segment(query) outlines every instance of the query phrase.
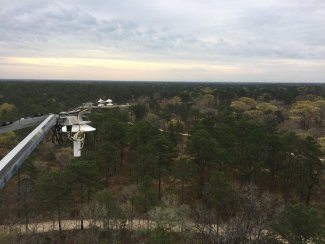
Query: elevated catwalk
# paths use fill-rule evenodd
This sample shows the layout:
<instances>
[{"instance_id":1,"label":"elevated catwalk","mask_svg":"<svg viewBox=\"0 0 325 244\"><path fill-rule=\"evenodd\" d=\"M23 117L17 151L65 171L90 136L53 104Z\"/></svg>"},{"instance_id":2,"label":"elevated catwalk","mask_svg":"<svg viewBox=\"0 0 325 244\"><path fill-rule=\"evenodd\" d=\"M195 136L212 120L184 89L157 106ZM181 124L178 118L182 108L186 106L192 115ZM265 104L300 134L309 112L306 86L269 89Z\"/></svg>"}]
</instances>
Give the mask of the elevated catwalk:
<instances>
[{"instance_id":1,"label":"elevated catwalk","mask_svg":"<svg viewBox=\"0 0 325 244\"><path fill-rule=\"evenodd\" d=\"M105 103L108 102L108 104L102 104L95 106L92 105L88 106L78 107L77 109L67 112L62 112L58 114L42 115L29 118L23 118L4 126L0 126L0 134L3 133L28 127L38 125L34 130L3 158L0 162L0 189L2 189L6 183L14 174L24 161L32 152L52 127L58 123L62 123L63 127L61 132L64 132L68 134L68 138L73 141L74 147L74 156L78 158L81 154L81 150L85 136L83 132L93 131L96 129L86 125L91 121L81 121L82 114L91 112L92 109L97 110L123 108L127 108L133 105L128 104L116 105L111 104L112 100L108 99ZM72 128L68 132L67 125L68 125Z\"/></svg>"}]
</instances>

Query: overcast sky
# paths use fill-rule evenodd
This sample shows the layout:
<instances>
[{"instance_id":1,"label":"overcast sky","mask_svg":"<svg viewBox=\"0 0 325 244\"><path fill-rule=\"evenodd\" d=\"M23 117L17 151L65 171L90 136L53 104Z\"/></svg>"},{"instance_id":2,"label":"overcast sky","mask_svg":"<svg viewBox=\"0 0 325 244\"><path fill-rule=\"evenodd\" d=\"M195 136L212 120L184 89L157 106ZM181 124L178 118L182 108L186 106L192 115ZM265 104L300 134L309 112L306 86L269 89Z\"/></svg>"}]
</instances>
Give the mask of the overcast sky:
<instances>
[{"instance_id":1,"label":"overcast sky","mask_svg":"<svg viewBox=\"0 0 325 244\"><path fill-rule=\"evenodd\" d=\"M325 82L325 0L150 0L66 0L62 1L46 0L0 0L0 78L53 79L131 80L188 81L250 81L299 82Z\"/></svg>"}]
</instances>

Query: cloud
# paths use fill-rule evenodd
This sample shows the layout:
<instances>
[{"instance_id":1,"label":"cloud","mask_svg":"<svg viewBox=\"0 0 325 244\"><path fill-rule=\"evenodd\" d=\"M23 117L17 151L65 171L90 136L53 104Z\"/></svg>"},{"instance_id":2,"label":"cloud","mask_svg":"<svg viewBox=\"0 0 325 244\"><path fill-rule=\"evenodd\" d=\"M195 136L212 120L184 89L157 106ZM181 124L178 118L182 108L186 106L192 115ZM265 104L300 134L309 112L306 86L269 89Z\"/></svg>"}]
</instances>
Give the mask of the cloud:
<instances>
[{"instance_id":1,"label":"cloud","mask_svg":"<svg viewBox=\"0 0 325 244\"><path fill-rule=\"evenodd\" d=\"M295 60L302 61L308 59L322 64L325 58L325 2L321 0L249 0L245 1L237 0L220 1L212 0L158 0L154 1L138 0L109 1L97 0L90 1L84 0L51 1L47 0L21 0L3 1L0 10L0 56L4 57L39 58L79 58L128 60L146 62L168 62L173 63L186 62L226 65L245 63L255 64L267 59L275 61L288 60ZM265 69L270 67L260 67Z\"/></svg>"}]
</instances>

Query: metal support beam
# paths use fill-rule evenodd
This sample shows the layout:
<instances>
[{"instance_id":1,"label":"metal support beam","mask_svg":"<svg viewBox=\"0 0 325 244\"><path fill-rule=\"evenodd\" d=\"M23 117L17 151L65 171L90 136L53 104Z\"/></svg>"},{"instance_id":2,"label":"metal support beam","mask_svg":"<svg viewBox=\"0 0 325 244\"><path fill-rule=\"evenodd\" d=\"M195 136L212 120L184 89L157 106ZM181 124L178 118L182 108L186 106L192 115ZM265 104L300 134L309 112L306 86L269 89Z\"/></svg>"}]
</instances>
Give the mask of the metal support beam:
<instances>
[{"instance_id":1,"label":"metal support beam","mask_svg":"<svg viewBox=\"0 0 325 244\"><path fill-rule=\"evenodd\" d=\"M56 122L57 116L55 115L50 115L38 126L26 137L13 149L0 161L0 189L2 189L6 183L14 174L24 161L32 152L40 142L45 136L49 130Z\"/></svg>"}]
</instances>

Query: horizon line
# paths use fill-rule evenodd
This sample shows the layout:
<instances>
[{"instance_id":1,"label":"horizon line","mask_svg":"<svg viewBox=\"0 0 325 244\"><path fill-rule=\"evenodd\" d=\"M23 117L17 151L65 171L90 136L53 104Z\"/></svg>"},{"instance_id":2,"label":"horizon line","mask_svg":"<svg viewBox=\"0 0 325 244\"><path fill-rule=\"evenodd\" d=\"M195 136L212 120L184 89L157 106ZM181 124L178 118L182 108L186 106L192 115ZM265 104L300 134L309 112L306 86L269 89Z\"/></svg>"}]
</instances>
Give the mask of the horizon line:
<instances>
[{"instance_id":1,"label":"horizon line","mask_svg":"<svg viewBox=\"0 0 325 244\"><path fill-rule=\"evenodd\" d=\"M0 82L7 82L5 81L12 82L10 81L16 82L20 82L18 81L25 82L44 82L48 81L65 82L122 82L129 83L127 82L144 83L150 83L154 82L159 83L231 83L252 84L325 84L325 81L309 81L311 82L303 81L198 81L200 80L194 81L189 81L183 80L185 81L161 80L104 80L76 79L44 79L36 78L38 79L26 78L0 78Z\"/></svg>"}]
</instances>

